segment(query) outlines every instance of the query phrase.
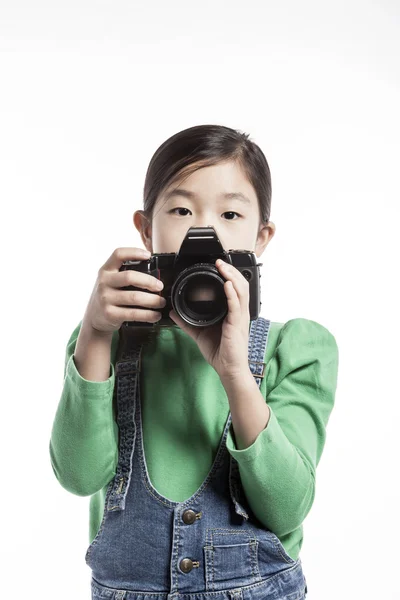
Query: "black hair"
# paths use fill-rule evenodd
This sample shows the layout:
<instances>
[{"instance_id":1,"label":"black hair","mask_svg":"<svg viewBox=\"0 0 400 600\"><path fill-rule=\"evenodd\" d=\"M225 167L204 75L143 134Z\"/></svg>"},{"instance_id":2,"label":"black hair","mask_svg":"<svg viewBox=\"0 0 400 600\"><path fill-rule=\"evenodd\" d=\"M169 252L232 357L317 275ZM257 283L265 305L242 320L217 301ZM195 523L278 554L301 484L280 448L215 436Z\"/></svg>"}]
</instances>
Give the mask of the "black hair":
<instances>
[{"instance_id":1,"label":"black hair","mask_svg":"<svg viewBox=\"0 0 400 600\"><path fill-rule=\"evenodd\" d=\"M156 151L150 161L146 174L143 193L143 214L151 222L156 201L167 187L185 175L189 175L201 168L230 160L235 162L242 167L254 189L258 198L260 222L267 223L270 217L272 188L270 170L265 155L256 143L249 139L249 134L221 125L197 125L181 131L168 138Z\"/></svg>"}]
</instances>

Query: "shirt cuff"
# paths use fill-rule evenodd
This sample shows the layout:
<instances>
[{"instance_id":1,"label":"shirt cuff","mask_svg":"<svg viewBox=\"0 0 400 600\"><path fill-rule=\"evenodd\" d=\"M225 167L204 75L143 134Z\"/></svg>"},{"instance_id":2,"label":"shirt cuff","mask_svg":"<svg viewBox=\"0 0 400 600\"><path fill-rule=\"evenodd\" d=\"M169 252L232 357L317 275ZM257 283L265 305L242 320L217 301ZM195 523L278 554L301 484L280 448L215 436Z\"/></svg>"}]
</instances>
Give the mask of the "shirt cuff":
<instances>
[{"instance_id":1,"label":"shirt cuff","mask_svg":"<svg viewBox=\"0 0 400 600\"><path fill-rule=\"evenodd\" d=\"M226 443L228 451L239 463L243 463L255 460L263 450L267 444L272 443L279 449L286 446L289 443L281 427L271 406L269 406L270 412L269 420L266 426L259 434L253 444L243 449L237 449L231 433L232 424L231 424ZM276 454L276 449L271 446L271 453Z\"/></svg>"}]
</instances>

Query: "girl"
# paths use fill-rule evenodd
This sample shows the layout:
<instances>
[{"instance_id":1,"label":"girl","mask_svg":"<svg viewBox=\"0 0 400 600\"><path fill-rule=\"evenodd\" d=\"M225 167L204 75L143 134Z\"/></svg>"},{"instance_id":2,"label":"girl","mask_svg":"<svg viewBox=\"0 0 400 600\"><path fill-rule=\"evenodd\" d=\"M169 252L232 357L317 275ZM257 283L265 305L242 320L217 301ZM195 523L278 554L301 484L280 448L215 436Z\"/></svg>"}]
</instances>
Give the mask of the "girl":
<instances>
[{"instance_id":1,"label":"girl","mask_svg":"<svg viewBox=\"0 0 400 600\"><path fill-rule=\"evenodd\" d=\"M148 593L155 600L263 600L304 599L308 590L299 554L303 541L302 523L312 507L315 494L315 472L324 447L328 420L334 404L338 367L338 348L334 337L321 323L298 317L281 324L262 317L249 321L249 283L238 269L224 261L214 263L222 279L228 310L223 322L206 327L193 327L171 309L169 326L120 327L126 321L158 322L165 302L156 277L136 270L119 270L124 260L146 260L154 253L177 253L189 227L213 226L225 251L247 249L260 258L276 230L270 219L271 183L269 166L261 149L244 134L224 126L204 125L182 130L163 143L150 161L144 187L144 210L135 211L133 221L149 254L145 255L137 248L117 248L100 270L84 316L69 338L65 359L64 386L51 433L50 454L52 467L60 484L74 495L91 496L89 543L85 559L91 570L92 598L143 600ZM132 285L142 290L120 289Z\"/></svg>"}]
</instances>

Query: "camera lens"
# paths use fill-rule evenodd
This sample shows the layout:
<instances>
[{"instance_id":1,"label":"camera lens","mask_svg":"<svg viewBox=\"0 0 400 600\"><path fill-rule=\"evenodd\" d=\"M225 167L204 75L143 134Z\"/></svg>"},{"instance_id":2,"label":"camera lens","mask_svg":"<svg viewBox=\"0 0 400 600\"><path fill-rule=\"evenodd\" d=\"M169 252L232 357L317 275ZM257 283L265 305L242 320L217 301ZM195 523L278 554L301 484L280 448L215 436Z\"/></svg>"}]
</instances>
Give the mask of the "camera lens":
<instances>
[{"instance_id":1,"label":"camera lens","mask_svg":"<svg viewBox=\"0 0 400 600\"><path fill-rule=\"evenodd\" d=\"M181 301L186 310L189 310L203 319L210 319L215 313L216 307L220 307L223 299L220 284L208 276L200 275L195 277L191 277L182 288Z\"/></svg>"},{"instance_id":2,"label":"camera lens","mask_svg":"<svg viewBox=\"0 0 400 600\"><path fill-rule=\"evenodd\" d=\"M227 301L224 289L224 281L216 268L210 264L196 264L181 272L175 283L173 290L173 298L177 311L184 320L193 325L198 326L208 326L216 323L224 319L228 311Z\"/></svg>"}]
</instances>

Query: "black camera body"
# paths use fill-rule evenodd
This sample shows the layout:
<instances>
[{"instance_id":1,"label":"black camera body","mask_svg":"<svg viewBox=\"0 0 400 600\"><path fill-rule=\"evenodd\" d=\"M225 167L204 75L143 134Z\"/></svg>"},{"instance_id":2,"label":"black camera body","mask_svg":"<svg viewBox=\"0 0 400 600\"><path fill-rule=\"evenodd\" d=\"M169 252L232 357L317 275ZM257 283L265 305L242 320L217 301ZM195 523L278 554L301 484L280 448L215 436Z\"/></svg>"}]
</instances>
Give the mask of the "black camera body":
<instances>
[{"instance_id":1,"label":"black camera body","mask_svg":"<svg viewBox=\"0 0 400 600\"><path fill-rule=\"evenodd\" d=\"M127 260L120 266L120 271L131 269L152 275L163 282L164 286L160 293L166 300L165 307L155 309L163 315L156 323L133 321L127 321L121 326L147 327L176 325L168 315L172 308L187 323L196 327L210 326L222 321L228 313L228 305L223 285L227 279L222 276L214 263L219 258L234 266L249 281L249 312L251 321L257 319L261 310L260 289L260 267L264 263L257 263L255 252L248 250L236 250L224 251L213 226L189 228L178 253L161 253L152 255L150 259L138 260ZM132 285L119 288L123 290L137 290L144 289Z\"/></svg>"}]
</instances>

